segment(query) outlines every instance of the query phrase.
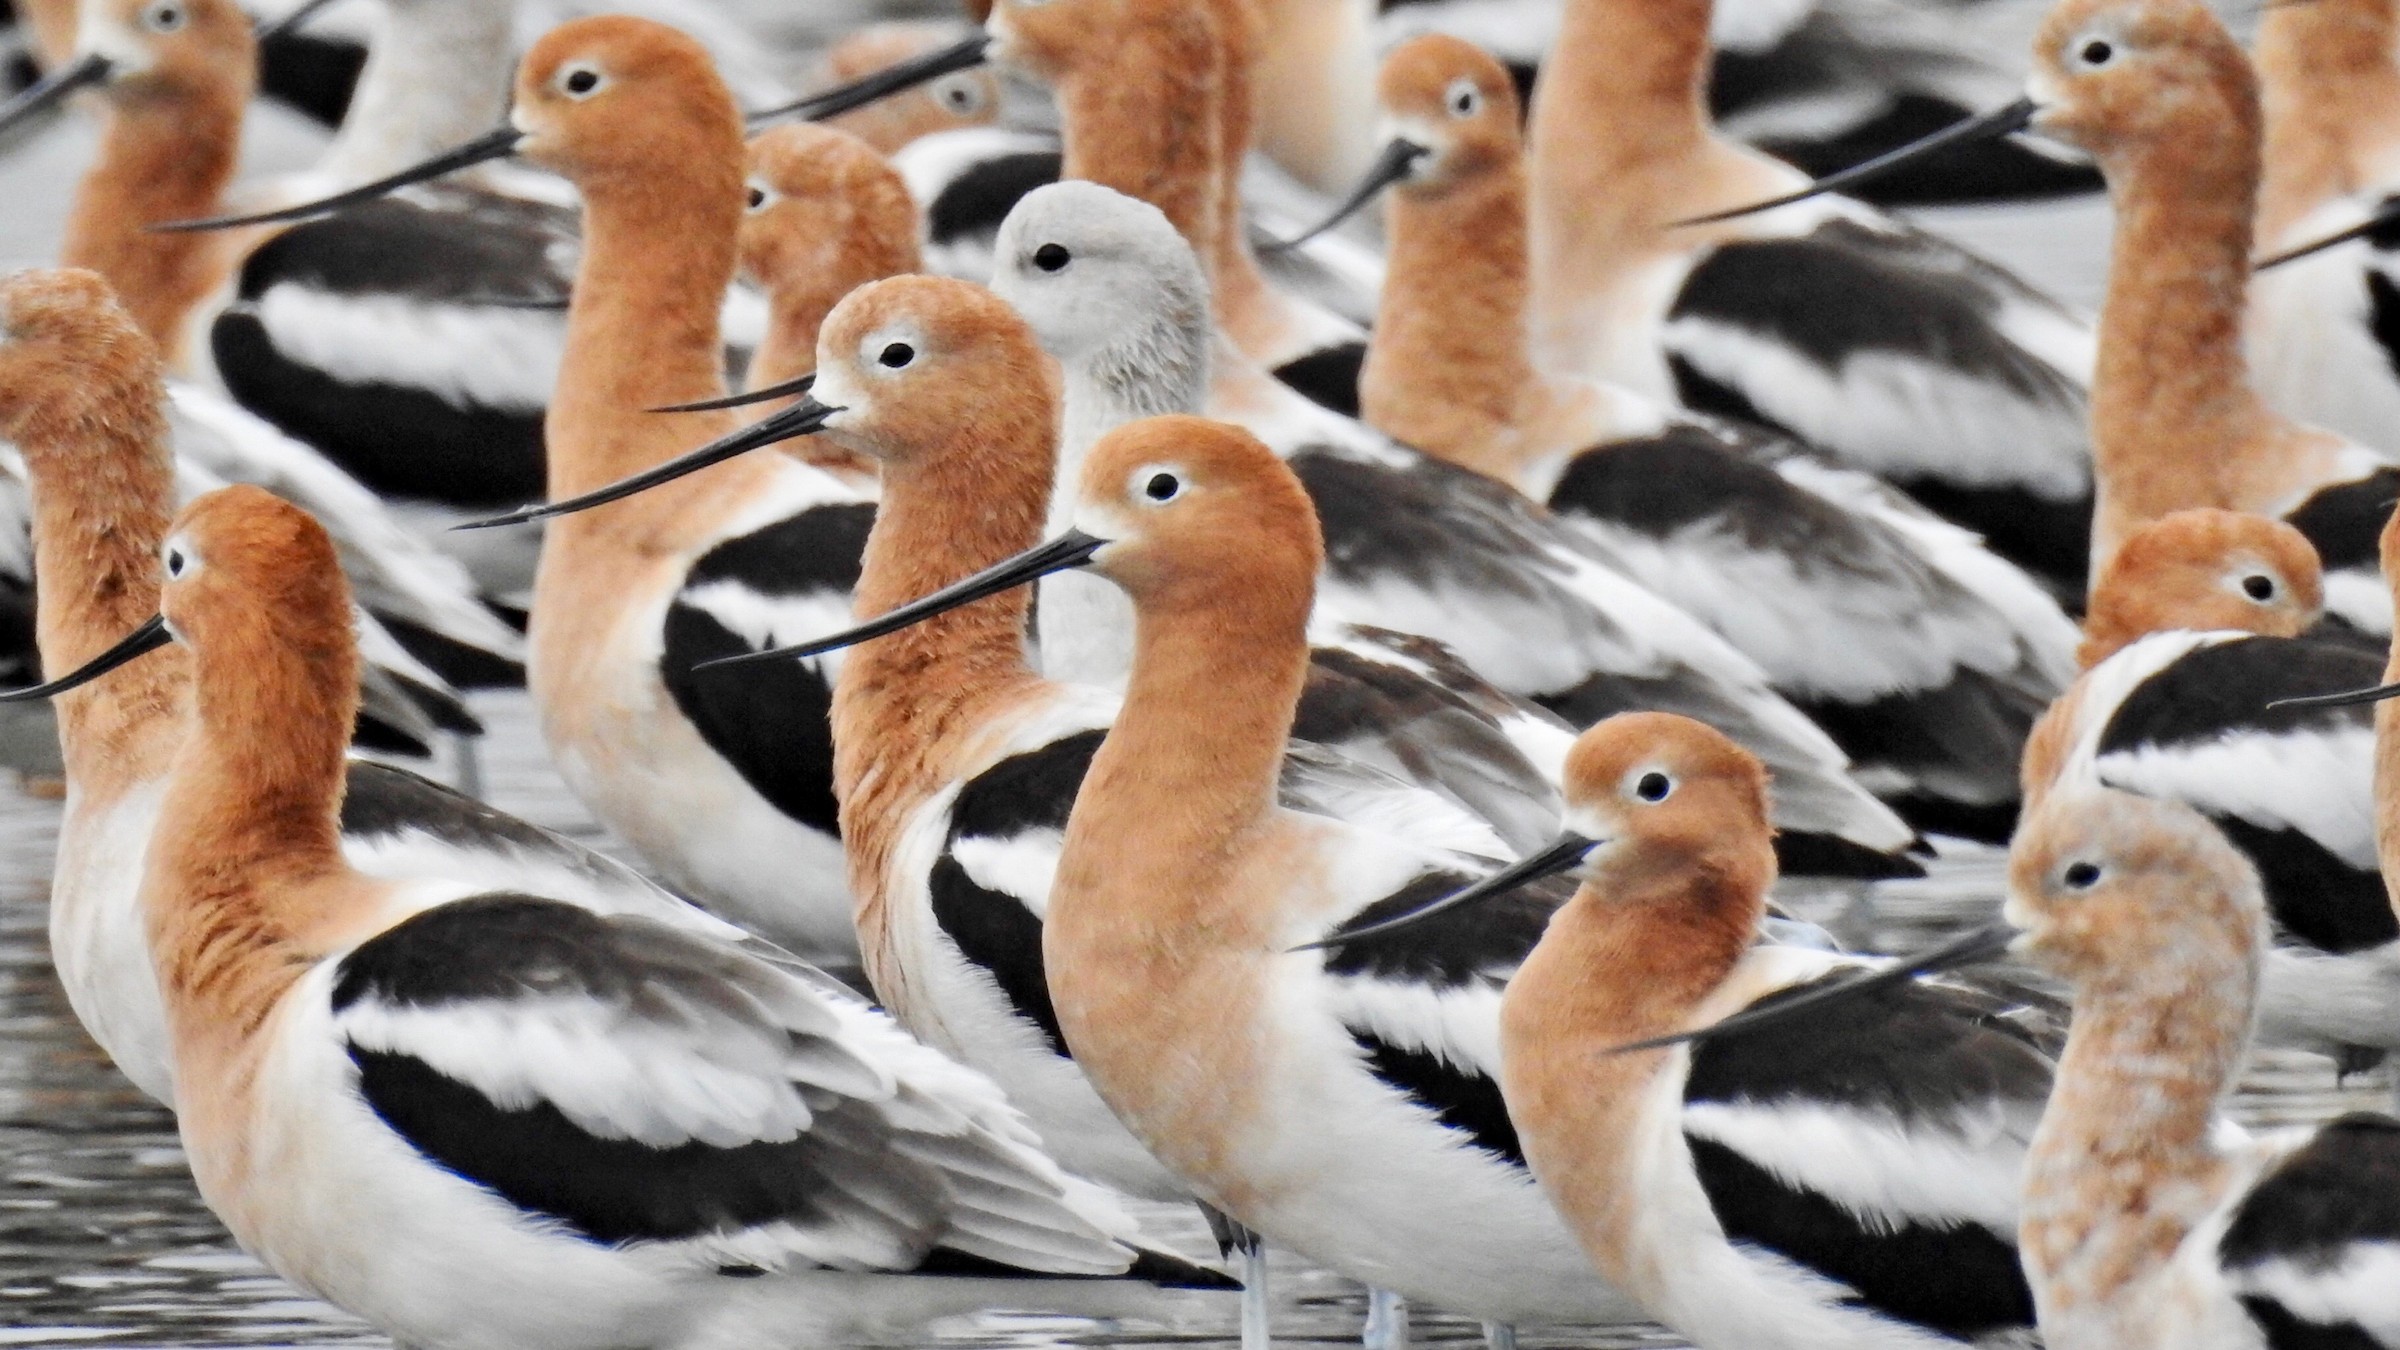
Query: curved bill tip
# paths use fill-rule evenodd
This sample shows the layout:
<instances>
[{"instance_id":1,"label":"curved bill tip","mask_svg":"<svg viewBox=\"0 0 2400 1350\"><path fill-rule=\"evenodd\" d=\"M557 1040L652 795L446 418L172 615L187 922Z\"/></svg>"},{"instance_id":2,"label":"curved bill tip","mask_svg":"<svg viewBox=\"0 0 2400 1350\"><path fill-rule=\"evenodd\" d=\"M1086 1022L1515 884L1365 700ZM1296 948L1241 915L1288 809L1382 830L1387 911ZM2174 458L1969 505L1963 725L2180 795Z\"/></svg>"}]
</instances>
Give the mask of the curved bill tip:
<instances>
[{"instance_id":1,"label":"curved bill tip","mask_svg":"<svg viewBox=\"0 0 2400 1350\"><path fill-rule=\"evenodd\" d=\"M1668 1048L1758 1030L1789 1020L1802 1020L1833 1004L1848 1001L1934 973L1996 959L2006 954L2018 932L2006 923L1992 923L1912 956L1897 958L1893 964L1849 979L1837 980L1811 990L1758 1003L1707 1026L1619 1045L1608 1053L1625 1054Z\"/></svg>"},{"instance_id":2,"label":"curved bill tip","mask_svg":"<svg viewBox=\"0 0 2400 1350\"><path fill-rule=\"evenodd\" d=\"M1359 212L1385 188L1406 178L1418 160L1431 153L1431 148L1397 137L1386 146L1351 193L1319 223L1291 238L1267 244L1262 251L1271 254L1291 251L1334 229Z\"/></svg>"},{"instance_id":3,"label":"curved bill tip","mask_svg":"<svg viewBox=\"0 0 2400 1350\"><path fill-rule=\"evenodd\" d=\"M1337 930L1323 938L1288 949L1295 953L1329 948L1406 929L1453 910L1519 890L1534 882L1579 866L1600 841L1569 831L1540 851L1530 855L1465 888L1412 911Z\"/></svg>"},{"instance_id":4,"label":"curved bill tip","mask_svg":"<svg viewBox=\"0 0 2400 1350\"><path fill-rule=\"evenodd\" d=\"M469 531L529 523L572 514L615 502L673 481L755 449L820 431L829 419L845 409L826 405L811 398L666 462L593 491L557 502L534 504L499 516L452 525L454 531Z\"/></svg>"},{"instance_id":5,"label":"curved bill tip","mask_svg":"<svg viewBox=\"0 0 2400 1350\"><path fill-rule=\"evenodd\" d=\"M1870 183L1950 149L1994 139L2027 129L2041 106L2028 96L1976 117L1966 119L1846 169L1825 176L1796 191L1748 205L1673 221L1668 228L1681 228L1721 222L1761 213L1831 192L1841 191Z\"/></svg>"},{"instance_id":6,"label":"curved bill tip","mask_svg":"<svg viewBox=\"0 0 2400 1350\"><path fill-rule=\"evenodd\" d=\"M846 648L885 635L1052 574L1088 565L1108 541L1074 529L1063 535L848 630L802 644L723 657L694 665L695 672L768 661L807 658Z\"/></svg>"},{"instance_id":7,"label":"curved bill tip","mask_svg":"<svg viewBox=\"0 0 2400 1350\"><path fill-rule=\"evenodd\" d=\"M221 230L251 225L297 221L329 214L466 168L512 155L527 134L512 125L504 125L478 138L378 180L308 202L264 212L167 222L147 227L154 232L176 233Z\"/></svg>"},{"instance_id":8,"label":"curved bill tip","mask_svg":"<svg viewBox=\"0 0 2400 1350\"><path fill-rule=\"evenodd\" d=\"M43 700L71 691L174 641L163 616L154 616L127 636L77 669L54 680L30 687L0 692L0 704Z\"/></svg>"},{"instance_id":9,"label":"curved bill tip","mask_svg":"<svg viewBox=\"0 0 2400 1350\"><path fill-rule=\"evenodd\" d=\"M2269 710L2331 708L2376 703L2400 696L2400 682L2368 688L2315 696L2292 697L2274 700L2267 705Z\"/></svg>"},{"instance_id":10,"label":"curved bill tip","mask_svg":"<svg viewBox=\"0 0 2400 1350\"><path fill-rule=\"evenodd\" d=\"M686 403L663 405L646 410L653 413L678 413L727 409L762 403L809 393L813 388L816 377L814 371L790 380L740 393Z\"/></svg>"},{"instance_id":11,"label":"curved bill tip","mask_svg":"<svg viewBox=\"0 0 2400 1350\"><path fill-rule=\"evenodd\" d=\"M950 73L983 64L993 39L989 33L979 31L952 45L895 64L838 87L750 115L748 119L753 128L773 120L791 116L813 121L831 118L897 94Z\"/></svg>"},{"instance_id":12,"label":"curved bill tip","mask_svg":"<svg viewBox=\"0 0 2400 1350\"><path fill-rule=\"evenodd\" d=\"M59 104L76 91L105 83L114 69L109 59L94 53L81 56L36 81L0 107L0 132L4 132Z\"/></svg>"}]
</instances>

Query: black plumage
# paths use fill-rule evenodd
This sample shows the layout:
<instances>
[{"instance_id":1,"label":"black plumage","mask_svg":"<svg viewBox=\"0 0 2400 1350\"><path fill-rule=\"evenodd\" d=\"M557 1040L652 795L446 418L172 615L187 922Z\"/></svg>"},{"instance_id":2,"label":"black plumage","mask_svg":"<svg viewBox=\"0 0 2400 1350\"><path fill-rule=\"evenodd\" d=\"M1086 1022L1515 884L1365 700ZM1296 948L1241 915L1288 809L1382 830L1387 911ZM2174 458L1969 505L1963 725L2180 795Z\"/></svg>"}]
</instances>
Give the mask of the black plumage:
<instances>
[{"instance_id":1,"label":"black plumage","mask_svg":"<svg viewBox=\"0 0 2400 1350\"><path fill-rule=\"evenodd\" d=\"M1359 382L1368 347L1364 341L1347 341L1320 348L1276 367L1272 373L1281 382L1321 406L1348 417L1360 416Z\"/></svg>"},{"instance_id":2,"label":"black plumage","mask_svg":"<svg viewBox=\"0 0 2400 1350\"><path fill-rule=\"evenodd\" d=\"M1023 196L1039 187L1058 181L1063 160L1059 150L1013 152L977 160L943 186L925 212L928 240L937 247L991 235Z\"/></svg>"}]
</instances>

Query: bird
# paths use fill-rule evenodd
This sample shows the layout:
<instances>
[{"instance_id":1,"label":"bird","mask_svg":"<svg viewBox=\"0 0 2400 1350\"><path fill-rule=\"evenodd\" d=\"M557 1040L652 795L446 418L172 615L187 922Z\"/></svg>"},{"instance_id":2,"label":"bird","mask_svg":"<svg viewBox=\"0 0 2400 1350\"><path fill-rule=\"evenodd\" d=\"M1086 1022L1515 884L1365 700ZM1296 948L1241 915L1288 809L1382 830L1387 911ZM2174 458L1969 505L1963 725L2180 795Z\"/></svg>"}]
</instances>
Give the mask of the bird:
<instances>
[{"instance_id":1,"label":"bird","mask_svg":"<svg viewBox=\"0 0 2400 1350\"><path fill-rule=\"evenodd\" d=\"M2038 1009L1965 984L1896 978L1800 1017L1796 1006L1873 968L1856 958L1753 941L1774 871L1762 764L1706 725L1671 714L1625 714L1584 731L1569 761L1564 828L1550 846L1463 890L1335 933L1331 941L1367 942L1436 923L1463 924L1547 876L1573 875L1580 883L1508 984L1499 1014L1500 1089L1527 1160L1597 1268L1659 1320L1703 1347L1931 1346L2003 1335L2030 1323L2035 1308L2017 1263L2018 1182L2052 1075ZM1737 1030L1732 1018L1791 1005L1775 1025ZM1065 875L1051 923L1064 923ZM1680 1036L1699 1026L1713 1033L1686 1046Z\"/></svg>"},{"instance_id":2,"label":"bird","mask_svg":"<svg viewBox=\"0 0 2400 1350\"><path fill-rule=\"evenodd\" d=\"M210 320L249 240L233 236L153 234L152 224L218 208L234 172L245 105L250 95L256 45L248 17L228 0L158 0L150 5L114 1L91 8L78 27L76 59L57 73L46 92L29 92L0 111L0 123L12 122L64 91L97 86L107 111L99 157L78 185L61 252L62 263L98 270L161 347L175 374L179 424L198 423L191 451L215 456L208 467L224 477L248 481L290 480L301 454L272 421L226 405L204 352ZM521 660L521 637L495 615L462 607L438 625L403 627L398 636L446 679L465 684L514 683ZM337 441L301 435L307 450L347 476L358 460Z\"/></svg>"},{"instance_id":3,"label":"bird","mask_svg":"<svg viewBox=\"0 0 2400 1350\"><path fill-rule=\"evenodd\" d=\"M2307 534L2325 569L2329 610L2355 626L2378 634L2392 629L2389 599L2375 570L2375 540L2386 506L2400 490L2400 470L2371 448L2277 414L2252 384L2242 336L2260 172L2260 111L2256 75L2222 23L2200 0L2065 0L2052 8L2038 37L2029 96L1968 128L1976 135L2021 125L2092 154L2109 185L2117 221L2091 406L2096 500L2092 540L2094 566L2102 566L2130 529L2176 509L2207 506L2283 517Z\"/></svg>"},{"instance_id":4,"label":"bird","mask_svg":"<svg viewBox=\"0 0 2400 1350\"><path fill-rule=\"evenodd\" d=\"M873 498L833 472L775 456L717 468L676 488L548 525L534 588L527 675L548 744L570 789L673 887L804 958L854 974L856 945L836 828L828 725L832 666L782 662L741 679L692 680L696 663L823 630L847 616ZM582 197L583 234L557 390L545 414L547 492L562 501L655 467L698 438L735 429L738 415L719 406L669 419L644 410L726 399L719 305L735 275L747 196L742 120L731 93L696 40L649 20L604 15L570 21L544 35L518 65L511 119L460 149L298 210L338 209L481 162L513 157L565 175ZM530 508L472 523L520 523L554 513Z\"/></svg>"},{"instance_id":5,"label":"bird","mask_svg":"<svg viewBox=\"0 0 2400 1350\"><path fill-rule=\"evenodd\" d=\"M93 272L35 269L0 280L0 429L24 459L38 564L36 624L43 668L61 676L113 648L155 610L160 552L178 489L156 347ZM72 1009L127 1079L158 1101L173 1101L168 1035L138 901L142 862L158 821L163 784L188 728L191 698L189 661L171 652L56 700L68 788L49 912L53 960ZM339 840L351 865L396 881L456 867L525 885L572 883L589 904L609 913L686 909L621 865L547 831L515 821L403 769L354 758L345 765Z\"/></svg>"},{"instance_id":6,"label":"bird","mask_svg":"<svg viewBox=\"0 0 2400 1350\"><path fill-rule=\"evenodd\" d=\"M2343 1075L2371 1066L2400 1044L2400 926L2378 867L2372 719L2364 707L2308 705L2374 683L2381 654L2353 632L2320 627L2324 591L2313 549L2293 527L2271 519L2211 509L2173 513L2133 533L2098 579L2086 623L2085 672L2047 713L2029 740L2021 772L2027 807L2061 791L2105 788L2180 802L2202 812L2256 867L2274 924L2275 940L2266 952L2259 1036L2270 1044L2297 1045L2331 1055Z\"/></svg>"},{"instance_id":7,"label":"bird","mask_svg":"<svg viewBox=\"0 0 2400 1350\"><path fill-rule=\"evenodd\" d=\"M2255 237L2273 257L2304 252L2312 241L2373 219L2400 187L2400 9L2389 0L2314 0L2307 4L2271 4L2260 11L2254 49L2263 118L2263 171ZM2390 256L2394 242L2387 229L2350 248L2312 253L2281 267L2261 267L2253 283L2246 332L2256 385L2284 415L2343 434L2389 454L2400 454L2400 376L2394 375L2392 317L2400 312L2400 277Z\"/></svg>"},{"instance_id":8,"label":"bird","mask_svg":"<svg viewBox=\"0 0 2400 1350\"><path fill-rule=\"evenodd\" d=\"M1498 1097L1502 993L1554 916L1557 892L1538 889L1459 920L1377 935L1377 923L1494 872L1277 805L1272 762L1299 693L1316 545L1308 496L1256 439L1225 425L1172 416L1131 424L1105 437L1086 463L1074 526L1044 550L1052 566L1081 561L1132 593L1142 628L1125 705L1094 759L1070 820L1043 933L1046 968L1065 1039L1104 1097L1200 1194L1264 1236L1340 1271L1494 1321L1539 1321L1570 1313L1569 1290L1603 1288L1578 1250L1557 1248L1564 1209L1545 1213L1535 1264L1522 1210L1502 1206L1486 1180L1527 1160L1523 1134ZM1473 1127L1475 1147L1428 1147L1435 1118L1385 1085L1394 1033L1418 1020L1417 1072L1466 1080L1474 1090L1447 1119ZM1563 1256L1592 1284L1569 1283Z\"/></svg>"},{"instance_id":9,"label":"bird","mask_svg":"<svg viewBox=\"0 0 2400 1350\"><path fill-rule=\"evenodd\" d=\"M927 135L992 126L1000 118L1002 94L998 81L987 68L952 71L924 86L834 117L823 124L850 133L888 157ZM863 79L903 62L955 44L967 35L959 24L919 20L881 22L850 31L825 51L824 70L835 86Z\"/></svg>"},{"instance_id":10,"label":"bird","mask_svg":"<svg viewBox=\"0 0 2400 1350\"><path fill-rule=\"evenodd\" d=\"M1795 169L1728 140L1709 125L1704 97L1711 12L1710 0L1567 0L1558 42L1533 95L1529 143L1534 350L1539 363L1562 373L1605 376L1641 394L1777 427L1846 465L1881 476L1939 514L1982 535L1993 550L2073 596L2086 582L2091 478L2087 396L2096 350L2089 322L1991 262L1849 199L1829 198L1735 221L1733 214L1806 188Z\"/></svg>"},{"instance_id":11,"label":"bird","mask_svg":"<svg viewBox=\"0 0 2400 1350\"><path fill-rule=\"evenodd\" d=\"M1667 707L1714 719L1774 762L1782 781L1777 810L1791 872L1871 878L1909 874L1913 831L1853 778L1832 741L1769 689L1757 667L1508 489L1303 407L1311 430L1276 444L1317 503L1330 559L1320 586L1319 676L1335 665L1363 678L1393 661L1420 667L1407 702L1454 706L1424 676L1486 707L1553 782L1568 739L1553 719L1533 717L1475 687L1483 681L1580 725L1628 707ZM1066 182L1029 193L1004 226L993 285L1028 317L1068 377L1057 516L1075 492L1074 463L1103 432L1140 416L1202 410L1202 390L1244 374L1244 358L1212 338L1206 281L1192 250L1163 212L1097 184ZM1113 589L1062 576L1045 589L1042 626L1044 669L1121 688L1131 656L1132 611ZM1362 627L1439 639L1458 660L1429 663L1361 631ZM1511 785L1503 794L1535 817L1503 832L1524 840L1553 806ZM1548 647L1533 670L1523 632L1575 633L1580 652ZM1317 736L1349 721L1314 703L1322 688L1315 678L1302 716ZM1462 766L1497 762L1483 750L1463 747L1448 760ZM1374 759L1371 734L1342 742ZM1379 711L1363 727L1405 726ZM1397 746L1398 759L1423 757Z\"/></svg>"},{"instance_id":12,"label":"bird","mask_svg":"<svg viewBox=\"0 0 2400 1350\"><path fill-rule=\"evenodd\" d=\"M1393 50L1378 82L1384 124L1398 129L1381 160L1390 176L1389 271L1360 387L1365 421L1403 442L1508 485L1590 534L1628 574L1701 620L1767 671L1776 689L1837 739L1859 775L1921 828L2002 841L2014 823L2016 762L2029 726L2073 675L2074 627L2040 583L1868 475L1841 468L1761 429L1678 410L1602 380L1545 374L1530 354L1526 192L1518 100L1504 68L1474 45L1431 33Z\"/></svg>"},{"instance_id":13,"label":"bird","mask_svg":"<svg viewBox=\"0 0 2400 1350\"><path fill-rule=\"evenodd\" d=\"M2320 1345L2400 1346L2400 1285L2389 1278L2393 1246L2400 1241L2400 1119L2368 1112L2230 1141L2216 1121L2247 1051L2270 924L2250 863L2190 806L2088 788L2059 794L2034 813L2012 851L2003 926L2012 951L2069 982L2074 1016L2052 1094L2026 1159L2020 1243L2045 1345L2061 1350Z\"/></svg>"},{"instance_id":14,"label":"bird","mask_svg":"<svg viewBox=\"0 0 2400 1350\"><path fill-rule=\"evenodd\" d=\"M1217 1289L1223 1277L1148 1246L1114 1199L1057 1171L990 1083L912 1042L818 971L726 934L715 921L608 912L474 868L395 883L351 869L336 835L355 654L345 629L349 600L328 538L302 511L247 485L203 497L176 517L166 543L158 631L191 655L194 723L166 784L141 889L172 1033L180 1139L203 1196L242 1244L298 1287L358 1314L406 1343L431 1347L695 1345L841 1336L980 1309L1016 1307L1125 1314L1156 1305L1158 1284Z\"/></svg>"}]
</instances>

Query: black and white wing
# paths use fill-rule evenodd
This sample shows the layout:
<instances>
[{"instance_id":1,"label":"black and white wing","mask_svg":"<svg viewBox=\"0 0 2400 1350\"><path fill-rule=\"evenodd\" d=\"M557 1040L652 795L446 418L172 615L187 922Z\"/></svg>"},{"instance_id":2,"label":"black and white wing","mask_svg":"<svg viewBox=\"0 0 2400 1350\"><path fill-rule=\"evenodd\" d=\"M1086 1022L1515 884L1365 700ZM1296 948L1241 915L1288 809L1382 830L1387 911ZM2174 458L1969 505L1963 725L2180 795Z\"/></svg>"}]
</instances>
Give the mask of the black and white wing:
<instances>
[{"instance_id":1,"label":"black and white wing","mask_svg":"<svg viewBox=\"0 0 2400 1350\"><path fill-rule=\"evenodd\" d=\"M928 271L984 284L991 278L994 241L1001 223L1023 195L1058 180L1063 160L1058 137L1043 133L989 127L946 130L922 136L895 152L892 159L923 214L924 261Z\"/></svg>"},{"instance_id":2,"label":"black and white wing","mask_svg":"<svg viewBox=\"0 0 2400 1350\"><path fill-rule=\"evenodd\" d=\"M2053 1068L2009 1001L1966 987L1918 980L1835 1006L1826 1018L1792 1020L1703 1040L1691 1052L1681 1127L1702 1188L1730 1242L1773 1254L1848 1288L1855 1300L1890 1316L1965 1338L2032 1325L2032 1299L2018 1266L2015 1237L2024 1156L2049 1092ZM1763 1007L1855 973L1846 963L1756 1001Z\"/></svg>"},{"instance_id":3,"label":"black and white wing","mask_svg":"<svg viewBox=\"0 0 2400 1350\"><path fill-rule=\"evenodd\" d=\"M1626 576L1574 528L1545 514L1513 489L1466 470L1399 449L1312 442L1287 458L1317 507L1328 550L1317 610L1321 617L1433 637L1494 686L1537 702L1579 728L1619 712L1648 709L1683 713L1718 727L1764 759L1773 772L1778 846L1788 874L1911 875L1914 831L1850 775L1845 756L1824 732L1773 690L1764 671L1686 613Z\"/></svg>"},{"instance_id":4,"label":"black and white wing","mask_svg":"<svg viewBox=\"0 0 2400 1350\"><path fill-rule=\"evenodd\" d=\"M563 354L566 316L560 308L520 308L509 302L557 302L569 295L581 242L575 214L563 207L471 190L430 187L294 226L257 248L241 266L234 300L214 322L210 340L217 376L236 400L286 433L325 452L378 494L474 513L539 499L545 486L541 425Z\"/></svg>"},{"instance_id":5,"label":"black and white wing","mask_svg":"<svg viewBox=\"0 0 2400 1350\"><path fill-rule=\"evenodd\" d=\"M2302 422L2337 432L2392 457L2400 455L2400 216L2365 237L2257 275L2252 282L2248 351L2255 384L2280 411ZM2267 252L2299 245L2346 230L2399 199L2337 201L2293 225L2280 240L2262 242Z\"/></svg>"},{"instance_id":6,"label":"black and white wing","mask_svg":"<svg viewBox=\"0 0 2400 1350\"><path fill-rule=\"evenodd\" d=\"M2236 1207L2216 1249L2223 1277L2272 1350L2400 1350L2400 1122L2382 1114L2354 1113L2329 1122L2302 1146L2271 1167Z\"/></svg>"},{"instance_id":7,"label":"black and white wing","mask_svg":"<svg viewBox=\"0 0 2400 1350\"><path fill-rule=\"evenodd\" d=\"M525 1221L602 1245L640 1244L686 1255L693 1267L735 1274L800 1269L1215 1280L1205 1272L1137 1249L1131 1223L1105 1196L1062 1175L989 1082L909 1040L879 1015L820 981L649 918L605 915L530 896L497 892L438 906L399 923L339 959L330 988L332 1025L356 1071L356 1091L381 1121L428 1160L513 1204Z\"/></svg>"},{"instance_id":8,"label":"black and white wing","mask_svg":"<svg viewBox=\"0 0 2400 1350\"><path fill-rule=\"evenodd\" d=\"M2361 689L2380 682L2383 660L2370 645L2338 637L2283 638L2180 632L2151 635L2116 654L2088 675L2079 722L2084 730L2062 764L2061 777L2188 804L2206 814L2259 868L2271 916L2282 936L2336 955L2365 950L2400 938L2377 862L2373 792L2374 729L2371 707L2270 708L2276 700Z\"/></svg>"},{"instance_id":9,"label":"black and white wing","mask_svg":"<svg viewBox=\"0 0 2400 1350\"><path fill-rule=\"evenodd\" d=\"M1669 367L1682 401L1699 410L1766 423L1903 488L1938 513L1977 532L1998 552L2038 575L2079 585L2087 565L2092 485L2086 407L2095 343L2088 324L1999 268L1929 234L1872 215L1854 204L1830 203L1816 222L1794 233L1725 243L1696 260L1670 309L1663 336Z\"/></svg>"},{"instance_id":10,"label":"black and white wing","mask_svg":"<svg viewBox=\"0 0 2400 1350\"><path fill-rule=\"evenodd\" d=\"M1550 508L1594 535L1629 574L1708 625L1765 670L1779 692L1834 736L1862 778L1922 828L2000 839L2014 825L2015 765L2034 720L2072 677L2077 630L2039 584L1961 530L1937 520L1868 476L1823 462L1765 434L1686 417L1660 416L1653 430L1586 450L1551 467Z\"/></svg>"},{"instance_id":11,"label":"black and white wing","mask_svg":"<svg viewBox=\"0 0 2400 1350\"><path fill-rule=\"evenodd\" d=\"M695 673L698 663L799 642L852 624L852 598L875 508L820 474L790 474L794 491L810 497L764 524L717 543L694 564L666 614L659 672L677 706L710 748L735 768L749 785L784 815L829 835L837 830L838 805L833 796L830 709L839 656L759 663Z\"/></svg>"}]
</instances>

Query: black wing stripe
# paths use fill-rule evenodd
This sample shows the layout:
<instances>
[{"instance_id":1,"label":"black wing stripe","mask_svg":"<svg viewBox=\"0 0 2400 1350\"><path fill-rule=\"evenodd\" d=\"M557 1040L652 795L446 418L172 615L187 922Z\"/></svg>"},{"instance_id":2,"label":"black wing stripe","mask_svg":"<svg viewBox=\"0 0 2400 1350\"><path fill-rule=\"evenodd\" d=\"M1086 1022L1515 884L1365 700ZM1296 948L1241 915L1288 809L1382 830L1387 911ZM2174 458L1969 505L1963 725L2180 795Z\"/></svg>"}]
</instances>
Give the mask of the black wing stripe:
<instances>
[{"instance_id":1,"label":"black wing stripe","mask_svg":"<svg viewBox=\"0 0 2400 1350\"><path fill-rule=\"evenodd\" d=\"M1397 1046L1354 1028L1353 1038L1366 1055L1371 1072L1387 1086L1434 1112L1444 1126L1464 1133L1473 1145L1519 1169L1527 1166L1520 1141L1497 1082L1480 1072L1461 1070L1436 1053Z\"/></svg>"}]
</instances>

